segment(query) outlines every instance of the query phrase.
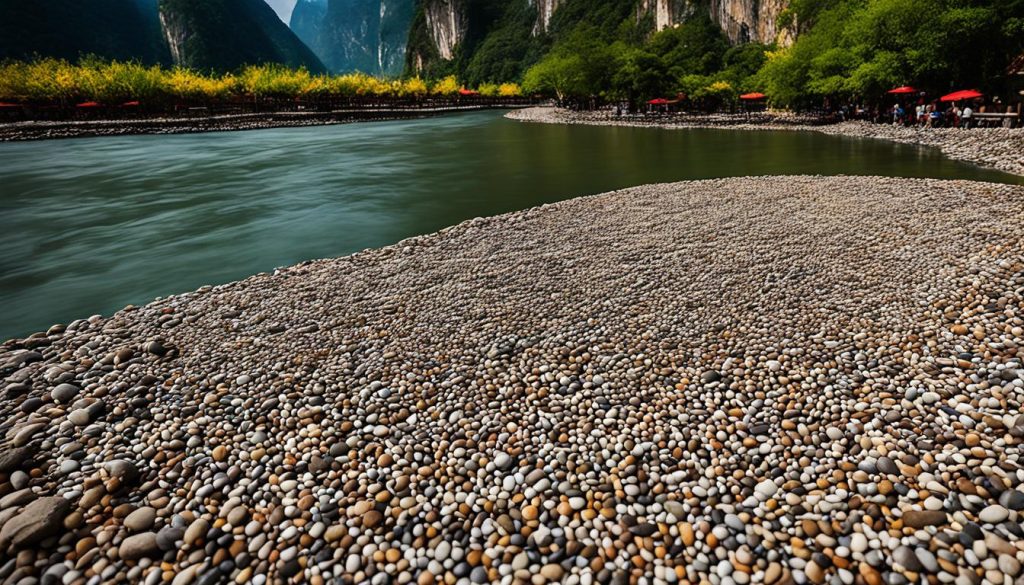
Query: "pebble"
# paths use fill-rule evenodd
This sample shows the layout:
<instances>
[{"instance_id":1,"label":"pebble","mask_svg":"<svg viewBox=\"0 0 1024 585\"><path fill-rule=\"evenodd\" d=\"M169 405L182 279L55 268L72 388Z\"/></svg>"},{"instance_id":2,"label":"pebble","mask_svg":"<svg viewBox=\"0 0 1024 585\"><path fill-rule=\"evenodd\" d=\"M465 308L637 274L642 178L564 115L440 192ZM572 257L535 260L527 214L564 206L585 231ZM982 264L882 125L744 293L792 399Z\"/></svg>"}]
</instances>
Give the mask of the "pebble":
<instances>
[{"instance_id":1,"label":"pebble","mask_svg":"<svg viewBox=\"0 0 1024 585\"><path fill-rule=\"evenodd\" d=\"M1006 520L1009 516L1009 510L998 504L992 504L980 511L978 515L979 520L986 523L997 524Z\"/></svg>"},{"instance_id":2,"label":"pebble","mask_svg":"<svg viewBox=\"0 0 1024 585\"><path fill-rule=\"evenodd\" d=\"M154 524L156 517L156 510L151 507L143 506L130 513L124 520L124 526L133 532L140 532L149 530Z\"/></svg>"},{"instance_id":3,"label":"pebble","mask_svg":"<svg viewBox=\"0 0 1024 585\"><path fill-rule=\"evenodd\" d=\"M303 264L74 323L37 346L40 358L5 375L0 387L19 385L0 407L7 440L0 448L0 536L10 566L0 564L0 581L34 583L58 565L61 583L371 583L759 584L902 585L917 583L980 585L1020 580L1021 527L1022 377L1024 338L1024 187L1001 184L865 177L783 177L725 179L634 188L468 223L381 250ZM0 346L0 363L10 363L12 349ZM60 384L77 389L61 403Z\"/></svg>"},{"instance_id":4,"label":"pebble","mask_svg":"<svg viewBox=\"0 0 1024 585\"><path fill-rule=\"evenodd\" d=\"M51 390L51 396L54 401L59 404L68 404L79 394L80 388L72 384L67 383L63 383L58 385Z\"/></svg>"}]
</instances>

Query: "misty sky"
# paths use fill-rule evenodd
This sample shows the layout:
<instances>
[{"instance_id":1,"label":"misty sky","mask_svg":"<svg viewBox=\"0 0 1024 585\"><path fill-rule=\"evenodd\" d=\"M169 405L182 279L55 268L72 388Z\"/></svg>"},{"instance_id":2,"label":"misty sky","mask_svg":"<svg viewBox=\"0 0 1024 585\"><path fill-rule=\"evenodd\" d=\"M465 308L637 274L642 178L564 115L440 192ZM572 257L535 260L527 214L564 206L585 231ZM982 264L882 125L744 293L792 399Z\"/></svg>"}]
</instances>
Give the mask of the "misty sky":
<instances>
[{"instance_id":1,"label":"misty sky","mask_svg":"<svg viewBox=\"0 0 1024 585\"><path fill-rule=\"evenodd\" d=\"M274 9L282 20L286 23L290 22L290 17L297 0L266 0L269 5Z\"/></svg>"}]
</instances>

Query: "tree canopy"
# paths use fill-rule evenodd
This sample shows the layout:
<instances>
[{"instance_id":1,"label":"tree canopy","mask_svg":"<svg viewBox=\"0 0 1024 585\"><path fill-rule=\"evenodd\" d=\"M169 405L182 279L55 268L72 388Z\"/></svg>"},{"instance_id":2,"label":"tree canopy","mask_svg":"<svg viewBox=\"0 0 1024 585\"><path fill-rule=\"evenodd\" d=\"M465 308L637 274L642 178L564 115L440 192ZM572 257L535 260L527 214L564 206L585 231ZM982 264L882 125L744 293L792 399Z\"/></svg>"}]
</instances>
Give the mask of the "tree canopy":
<instances>
[{"instance_id":1,"label":"tree canopy","mask_svg":"<svg viewBox=\"0 0 1024 585\"><path fill-rule=\"evenodd\" d=\"M564 28L572 18L583 20L571 33L555 39L551 50L524 74L524 90L564 98L597 97L635 102L642 99L685 93L694 97L728 101L747 91L764 91L777 106L803 107L821 103L824 99L878 99L891 87L910 84L937 94L968 87L995 94L1008 88L1007 65L1024 51L1024 0L793 0L779 23L798 31L796 41L788 46L746 44L731 47L719 27L701 12L685 22L652 35L649 22L637 22L635 15L616 12L610 0L595 3L591 11L558 13Z\"/></svg>"}]
</instances>

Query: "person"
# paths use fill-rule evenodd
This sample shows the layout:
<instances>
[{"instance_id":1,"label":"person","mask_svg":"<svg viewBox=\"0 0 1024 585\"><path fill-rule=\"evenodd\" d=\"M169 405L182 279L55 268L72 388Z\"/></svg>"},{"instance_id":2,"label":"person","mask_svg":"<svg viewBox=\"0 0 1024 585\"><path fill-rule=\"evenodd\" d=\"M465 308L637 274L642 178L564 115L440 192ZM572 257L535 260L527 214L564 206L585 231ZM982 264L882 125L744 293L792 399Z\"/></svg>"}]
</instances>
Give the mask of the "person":
<instances>
[{"instance_id":1,"label":"person","mask_svg":"<svg viewBox=\"0 0 1024 585\"><path fill-rule=\"evenodd\" d=\"M925 121L925 106L923 103L919 103L916 107L915 112L915 124L919 126L924 125Z\"/></svg>"},{"instance_id":2,"label":"person","mask_svg":"<svg viewBox=\"0 0 1024 585\"><path fill-rule=\"evenodd\" d=\"M929 127L941 127L942 120L942 116L941 111L937 108L933 107L929 115Z\"/></svg>"},{"instance_id":3,"label":"person","mask_svg":"<svg viewBox=\"0 0 1024 585\"><path fill-rule=\"evenodd\" d=\"M969 129L971 126L973 114L973 110L968 102L963 109L961 114L962 126L965 129Z\"/></svg>"},{"instance_id":4,"label":"person","mask_svg":"<svg viewBox=\"0 0 1024 585\"><path fill-rule=\"evenodd\" d=\"M892 112L893 120L893 125L895 126L899 124L900 119L903 115L903 111L899 103L898 103L893 106Z\"/></svg>"}]
</instances>

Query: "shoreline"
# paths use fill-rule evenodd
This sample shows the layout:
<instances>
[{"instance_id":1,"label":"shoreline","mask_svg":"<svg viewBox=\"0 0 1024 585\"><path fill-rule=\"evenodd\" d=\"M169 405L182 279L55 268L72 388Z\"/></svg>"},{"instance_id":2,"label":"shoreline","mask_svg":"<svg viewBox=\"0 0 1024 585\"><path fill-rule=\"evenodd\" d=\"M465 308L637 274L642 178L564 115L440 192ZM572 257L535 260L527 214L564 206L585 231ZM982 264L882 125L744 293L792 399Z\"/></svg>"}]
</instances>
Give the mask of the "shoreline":
<instances>
[{"instance_id":1,"label":"shoreline","mask_svg":"<svg viewBox=\"0 0 1024 585\"><path fill-rule=\"evenodd\" d=\"M724 115L695 116L692 121L660 121L655 118L647 122L611 119L609 112L576 112L552 107L533 107L507 113L505 117L521 122L559 124L572 124L666 129L670 130L696 128L736 130L787 131L812 131L837 136L886 140L899 143L938 148L948 158L1024 177L1024 128L1007 129L999 128L976 128L968 130L941 128L908 128L858 121L853 121L831 124L811 124L801 117L788 114L773 114L759 115L764 121L760 123L748 123L744 117Z\"/></svg>"},{"instance_id":2,"label":"shoreline","mask_svg":"<svg viewBox=\"0 0 1024 585\"><path fill-rule=\"evenodd\" d=\"M107 136L146 135L166 135L298 127L325 126L361 122L403 120L427 118L451 113L470 112L498 109L510 109L511 106L480 105L438 108L411 108L379 109L359 108L326 112L274 112L171 118L167 117L109 120L35 121L0 123L0 143L26 141Z\"/></svg>"},{"instance_id":3,"label":"shoreline","mask_svg":"<svg viewBox=\"0 0 1024 585\"><path fill-rule=\"evenodd\" d=\"M641 186L480 219L348 257L313 261L73 323L1 345L0 554L17 562L22 577L77 585L86 582L369 582L374 580L571 583L732 579L773 584L862 579L867 583L966 579L984 562L989 577L1020 574L1024 490L1018 464L1024 438L1024 254L1024 187L971 181L869 177L784 176L719 179Z\"/></svg>"}]
</instances>

